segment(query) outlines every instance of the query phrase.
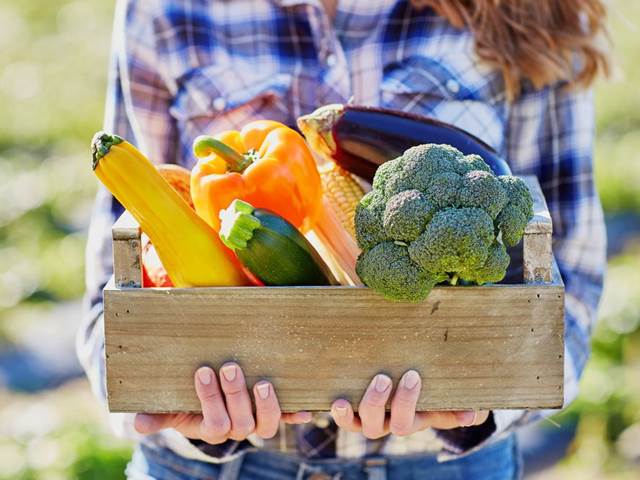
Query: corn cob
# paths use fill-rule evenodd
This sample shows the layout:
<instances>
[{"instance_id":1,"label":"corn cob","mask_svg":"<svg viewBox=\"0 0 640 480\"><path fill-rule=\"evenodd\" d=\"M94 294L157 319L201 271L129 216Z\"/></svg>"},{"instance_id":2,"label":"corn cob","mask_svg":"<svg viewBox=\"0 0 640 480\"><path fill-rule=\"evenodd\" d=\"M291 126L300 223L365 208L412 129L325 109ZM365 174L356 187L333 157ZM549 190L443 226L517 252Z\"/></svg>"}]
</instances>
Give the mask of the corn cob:
<instances>
[{"instance_id":1,"label":"corn cob","mask_svg":"<svg viewBox=\"0 0 640 480\"><path fill-rule=\"evenodd\" d=\"M332 162L328 162L324 165L319 167L324 193L329 203L336 213L340 222L351 235L355 239L354 219L355 210L358 203L364 194L362 187L354 179L349 172Z\"/></svg>"}]
</instances>

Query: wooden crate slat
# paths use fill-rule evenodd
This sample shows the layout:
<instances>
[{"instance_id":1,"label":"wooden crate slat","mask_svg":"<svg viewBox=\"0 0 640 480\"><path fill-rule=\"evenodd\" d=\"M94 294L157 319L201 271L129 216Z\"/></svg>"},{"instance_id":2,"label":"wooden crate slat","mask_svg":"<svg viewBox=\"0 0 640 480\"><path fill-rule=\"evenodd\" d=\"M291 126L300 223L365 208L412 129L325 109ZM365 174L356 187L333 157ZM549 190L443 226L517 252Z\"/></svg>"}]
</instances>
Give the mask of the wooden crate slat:
<instances>
[{"instance_id":1,"label":"wooden crate slat","mask_svg":"<svg viewBox=\"0 0 640 480\"><path fill-rule=\"evenodd\" d=\"M552 222L542 190L536 176L522 176L532 195L534 215L525 228L522 244L523 252L523 275L525 283L532 283L551 282L553 278L552 231Z\"/></svg>"},{"instance_id":2,"label":"wooden crate slat","mask_svg":"<svg viewBox=\"0 0 640 480\"><path fill-rule=\"evenodd\" d=\"M532 196L533 202L534 217L530 220L525 229L525 234L541 234L543 233L552 234L552 222L545 198L538 180L536 176L530 175L526 175L520 177L527 185Z\"/></svg>"},{"instance_id":3,"label":"wooden crate slat","mask_svg":"<svg viewBox=\"0 0 640 480\"><path fill-rule=\"evenodd\" d=\"M141 231L139 225L129 212L125 211L112 227L113 251L113 260L115 284L118 287L129 288L133 287L138 288L142 287L141 241Z\"/></svg>"},{"instance_id":4,"label":"wooden crate slat","mask_svg":"<svg viewBox=\"0 0 640 480\"><path fill-rule=\"evenodd\" d=\"M341 287L155 289L107 289L105 321L109 403L111 411L196 411L200 408L193 387L193 373L199 365L208 364L217 369L226 360L240 361L250 385L264 377L274 382L284 411L326 410L338 394L356 402L373 376L382 370L397 380L407 368L415 368L423 375L424 387L419 403L420 410L482 408L555 408L563 404L563 287L556 285L522 286L506 285L493 287L436 287L423 305L389 302L365 288Z\"/></svg>"}]
</instances>

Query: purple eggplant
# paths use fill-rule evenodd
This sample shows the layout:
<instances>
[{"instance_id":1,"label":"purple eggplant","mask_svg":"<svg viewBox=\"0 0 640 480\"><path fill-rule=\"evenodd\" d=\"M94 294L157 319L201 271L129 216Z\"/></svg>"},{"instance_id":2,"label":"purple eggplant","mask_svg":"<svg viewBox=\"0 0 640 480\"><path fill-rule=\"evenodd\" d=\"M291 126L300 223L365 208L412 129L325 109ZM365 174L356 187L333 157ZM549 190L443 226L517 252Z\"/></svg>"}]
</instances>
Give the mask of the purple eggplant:
<instances>
[{"instance_id":1,"label":"purple eggplant","mask_svg":"<svg viewBox=\"0 0 640 480\"><path fill-rule=\"evenodd\" d=\"M427 143L446 144L452 145L465 154L479 154L497 175L510 175L511 171L507 163L498 155L494 149L478 138L459 128L431 118L415 114L380 108L351 105L334 104L321 107L312 113L298 118L298 126L313 149L352 173L371 182L379 165L403 154L405 150L413 146Z\"/></svg>"}]
</instances>

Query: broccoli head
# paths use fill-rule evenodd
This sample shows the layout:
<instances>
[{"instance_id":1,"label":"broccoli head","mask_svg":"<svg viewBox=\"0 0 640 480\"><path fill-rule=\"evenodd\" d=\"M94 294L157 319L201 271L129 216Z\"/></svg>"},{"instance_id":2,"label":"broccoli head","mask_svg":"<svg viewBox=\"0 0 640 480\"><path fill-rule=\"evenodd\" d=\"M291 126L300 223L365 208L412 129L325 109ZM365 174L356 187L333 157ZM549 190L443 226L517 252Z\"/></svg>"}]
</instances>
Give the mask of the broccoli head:
<instances>
[{"instance_id":1,"label":"broccoli head","mask_svg":"<svg viewBox=\"0 0 640 480\"><path fill-rule=\"evenodd\" d=\"M532 202L528 189L522 180L509 176L496 177L479 155L465 155L449 145L426 144L410 148L401 156L380 166L374 178L371 191L363 197L356 210L355 225L358 244L363 251L357 262L357 272L365 284L392 299L418 301L425 298L436 283L448 280L453 284L459 279L479 284L501 281L510 260L505 247L518 243L532 214Z\"/></svg>"}]
</instances>

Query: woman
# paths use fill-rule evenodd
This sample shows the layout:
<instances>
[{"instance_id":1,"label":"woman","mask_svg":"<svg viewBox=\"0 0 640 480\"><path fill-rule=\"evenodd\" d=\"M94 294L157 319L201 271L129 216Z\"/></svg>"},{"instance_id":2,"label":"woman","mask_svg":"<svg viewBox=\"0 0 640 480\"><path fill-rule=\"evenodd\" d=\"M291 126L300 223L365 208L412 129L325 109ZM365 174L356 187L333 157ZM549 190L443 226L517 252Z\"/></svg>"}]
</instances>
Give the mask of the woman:
<instances>
[{"instance_id":1,"label":"woman","mask_svg":"<svg viewBox=\"0 0 640 480\"><path fill-rule=\"evenodd\" d=\"M607 72L608 60L597 44L603 32L604 8L600 0L445 0L399 1L244 0L224 1L122 0L118 3L113 41L113 56L105 128L132 141L156 162L175 162L192 167L191 144L196 135L236 128L255 118L269 118L294 126L296 117L324 104L352 102L426 114L458 126L482 138L506 158L515 174L537 174L554 220L554 250L566 287L566 401L570 401L589 353L589 337L601 291L605 261L603 220L592 176L593 110L589 86L599 72ZM389 416L383 409L394 386L386 375L376 375L362 398L357 416L348 401L336 400L329 416L318 416L313 423L308 412L281 415L273 385L263 381L254 386L255 415L240 366L228 363L217 372L205 367L195 372L195 387L202 404L203 415L140 415L123 423L139 431L139 445L127 470L129 478L237 478L241 479L336 478L518 478L520 470L513 429L541 417L540 412L508 411L415 413L416 400L422 386L418 373L407 371L396 387ZM109 228L121 209L106 192L100 191L91 227L88 249L88 293L92 306L79 338L79 354L99 397L104 398L104 361L101 289L111 273Z\"/></svg>"}]
</instances>

